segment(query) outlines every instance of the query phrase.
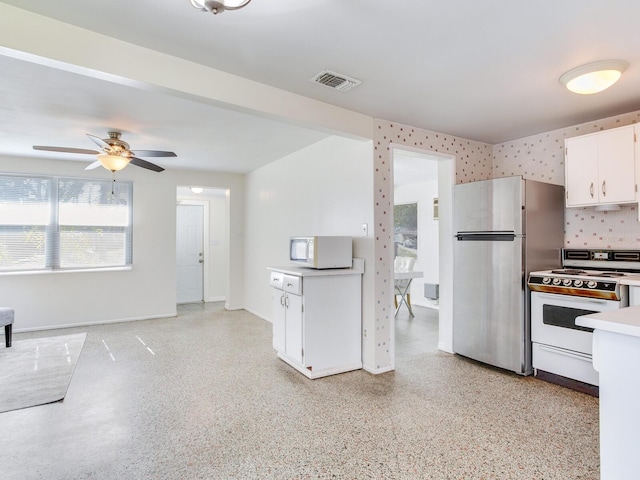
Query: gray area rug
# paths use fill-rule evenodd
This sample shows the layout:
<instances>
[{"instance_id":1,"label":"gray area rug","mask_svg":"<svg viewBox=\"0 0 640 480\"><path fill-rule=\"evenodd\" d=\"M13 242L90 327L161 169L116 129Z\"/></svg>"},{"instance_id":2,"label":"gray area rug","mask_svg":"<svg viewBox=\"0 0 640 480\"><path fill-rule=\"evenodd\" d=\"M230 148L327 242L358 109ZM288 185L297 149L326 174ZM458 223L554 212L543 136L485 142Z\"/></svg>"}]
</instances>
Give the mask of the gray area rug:
<instances>
[{"instance_id":1,"label":"gray area rug","mask_svg":"<svg viewBox=\"0 0 640 480\"><path fill-rule=\"evenodd\" d=\"M0 348L0 413L54 402L62 400L65 396L86 337L86 333L42 338L37 338L14 341L11 348Z\"/></svg>"}]
</instances>

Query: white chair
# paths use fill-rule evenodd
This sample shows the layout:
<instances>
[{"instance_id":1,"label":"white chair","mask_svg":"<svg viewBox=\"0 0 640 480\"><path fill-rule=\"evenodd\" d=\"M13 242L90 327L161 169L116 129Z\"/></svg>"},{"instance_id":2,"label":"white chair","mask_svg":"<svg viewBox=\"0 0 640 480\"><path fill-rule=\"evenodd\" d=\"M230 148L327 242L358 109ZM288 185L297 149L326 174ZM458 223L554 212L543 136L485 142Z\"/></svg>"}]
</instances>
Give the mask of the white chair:
<instances>
[{"instance_id":1,"label":"white chair","mask_svg":"<svg viewBox=\"0 0 640 480\"><path fill-rule=\"evenodd\" d=\"M410 287L412 279L394 279L394 303L396 310L396 315L403 302L406 304L410 314L410 316L414 317L410 302L410 294L408 291ZM413 271L415 261L415 257L409 257L397 256L394 261L394 273L404 273ZM397 297L399 294L401 298L399 304L397 298Z\"/></svg>"},{"instance_id":2,"label":"white chair","mask_svg":"<svg viewBox=\"0 0 640 480\"><path fill-rule=\"evenodd\" d=\"M0 326L4 326L5 330L5 342L7 348L11 347L12 339L12 326L14 322L14 310L10 308L0 307Z\"/></svg>"}]
</instances>

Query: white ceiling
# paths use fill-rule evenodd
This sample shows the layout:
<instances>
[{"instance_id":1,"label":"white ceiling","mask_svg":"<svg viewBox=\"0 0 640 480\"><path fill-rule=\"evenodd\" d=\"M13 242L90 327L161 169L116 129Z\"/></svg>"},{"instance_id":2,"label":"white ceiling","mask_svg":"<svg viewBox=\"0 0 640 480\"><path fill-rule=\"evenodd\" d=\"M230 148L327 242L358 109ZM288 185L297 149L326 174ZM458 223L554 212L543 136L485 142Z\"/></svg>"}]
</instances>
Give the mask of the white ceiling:
<instances>
[{"instance_id":1,"label":"white ceiling","mask_svg":"<svg viewBox=\"0 0 640 480\"><path fill-rule=\"evenodd\" d=\"M215 16L195 10L187 0L83 0L52 0L44 2L6 1L2 2L74 25L378 118L493 144L588 121L640 109L640 2L629 0L539 0L531 3L508 0L395 0L254 0L244 9ZM324 138L328 134L291 125L75 74L0 56L0 154L33 155L31 144L94 148L83 133L105 136L107 129L120 129L133 148L175 150L179 159L157 159L160 165L246 172ZM591 61L622 57L632 64L616 86L594 97L568 93L557 80L568 69ZM363 83L349 92L339 92L308 82L313 75L326 68L360 79Z\"/></svg>"},{"instance_id":2,"label":"white ceiling","mask_svg":"<svg viewBox=\"0 0 640 480\"><path fill-rule=\"evenodd\" d=\"M97 146L86 137L86 132L104 138L110 130L122 131L122 139L130 143L131 149L175 151L179 158L148 158L152 162L167 168L173 167L243 173L250 171L325 138L328 134L264 118L214 107L209 105L93 78L11 58L0 56L0 91L3 100L0 106L0 153L76 160L91 163L96 159L89 155L72 155L31 150L33 145L60 146L95 150Z\"/></svg>"}]
</instances>

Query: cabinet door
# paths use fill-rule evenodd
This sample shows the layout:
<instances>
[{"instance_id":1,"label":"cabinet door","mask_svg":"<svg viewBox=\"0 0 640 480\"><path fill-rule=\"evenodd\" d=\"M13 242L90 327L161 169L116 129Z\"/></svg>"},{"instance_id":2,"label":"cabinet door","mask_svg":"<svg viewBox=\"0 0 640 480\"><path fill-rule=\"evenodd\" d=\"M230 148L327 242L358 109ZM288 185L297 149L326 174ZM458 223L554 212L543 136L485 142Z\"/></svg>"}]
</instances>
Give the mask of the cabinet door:
<instances>
[{"instance_id":1,"label":"cabinet door","mask_svg":"<svg viewBox=\"0 0 640 480\"><path fill-rule=\"evenodd\" d=\"M302 296L287 293L285 299L286 321L286 352L287 356L303 365L303 325Z\"/></svg>"},{"instance_id":2,"label":"cabinet door","mask_svg":"<svg viewBox=\"0 0 640 480\"><path fill-rule=\"evenodd\" d=\"M286 349L285 326L285 295L284 291L278 289L272 288L272 312L273 334L273 346L276 351L283 353L285 353Z\"/></svg>"},{"instance_id":3,"label":"cabinet door","mask_svg":"<svg viewBox=\"0 0 640 480\"><path fill-rule=\"evenodd\" d=\"M624 203L635 202L636 196L635 192L634 127L631 126L605 131L598 135L598 181L599 199L600 203Z\"/></svg>"},{"instance_id":4,"label":"cabinet door","mask_svg":"<svg viewBox=\"0 0 640 480\"><path fill-rule=\"evenodd\" d=\"M598 135L591 135L587 136L571 138L566 140L565 173L566 201L566 206L570 207L592 205L597 204L599 200L598 194L599 190L598 185Z\"/></svg>"}]
</instances>

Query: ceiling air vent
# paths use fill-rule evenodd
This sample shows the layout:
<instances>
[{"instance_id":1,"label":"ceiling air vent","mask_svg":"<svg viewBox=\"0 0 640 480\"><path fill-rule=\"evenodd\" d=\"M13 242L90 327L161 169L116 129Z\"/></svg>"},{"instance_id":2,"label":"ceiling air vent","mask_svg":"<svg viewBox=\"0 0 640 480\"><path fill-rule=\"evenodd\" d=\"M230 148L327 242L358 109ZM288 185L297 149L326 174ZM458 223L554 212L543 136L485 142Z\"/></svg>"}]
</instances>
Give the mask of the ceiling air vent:
<instances>
[{"instance_id":1,"label":"ceiling air vent","mask_svg":"<svg viewBox=\"0 0 640 480\"><path fill-rule=\"evenodd\" d=\"M328 70L324 70L316 75L311 79L312 82L321 84L340 91L346 91L362 83L359 80L340 74Z\"/></svg>"}]
</instances>

